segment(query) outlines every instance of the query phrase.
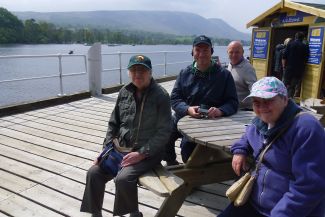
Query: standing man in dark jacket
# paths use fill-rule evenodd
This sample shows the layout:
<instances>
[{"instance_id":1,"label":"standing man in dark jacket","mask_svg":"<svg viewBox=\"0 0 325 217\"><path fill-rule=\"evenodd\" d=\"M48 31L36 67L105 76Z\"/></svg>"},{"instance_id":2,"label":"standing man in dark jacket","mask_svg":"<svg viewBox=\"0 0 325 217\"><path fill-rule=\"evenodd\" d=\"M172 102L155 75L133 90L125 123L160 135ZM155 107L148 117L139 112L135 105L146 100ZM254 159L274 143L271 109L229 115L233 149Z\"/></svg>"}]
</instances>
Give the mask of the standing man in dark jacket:
<instances>
[{"instance_id":1,"label":"standing man in dark jacket","mask_svg":"<svg viewBox=\"0 0 325 217\"><path fill-rule=\"evenodd\" d=\"M288 44L292 39L293 38L286 38L283 44L280 44L276 45L274 54L274 58L273 63L274 61L273 72L273 76L278 78L279 80L283 80L283 73L282 60L283 54L285 50L285 49Z\"/></svg>"},{"instance_id":2,"label":"standing man in dark jacket","mask_svg":"<svg viewBox=\"0 0 325 217\"><path fill-rule=\"evenodd\" d=\"M298 93L300 88L303 76L304 76L305 66L309 56L309 46L303 42L304 36L304 32L297 32L295 35L295 40L289 43L284 51L282 59L282 63L284 70L284 83L288 91L288 97L293 98L295 94L295 92Z\"/></svg>"},{"instance_id":3,"label":"standing man in dark jacket","mask_svg":"<svg viewBox=\"0 0 325 217\"><path fill-rule=\"evenodd\" d=\"M274 63L273 68L273 73L272 75L280 80L282 80L283 69L282 66L282 59L283 51L285 48L284 44L277 44L275 48L273 60Z\"/></svg>"},{"instance_id":4,"label":"standing man in dark jacket","mask_svg":"<svg viewBox=\"0 0 325 217\"><path fill-rule=\"evenodd\" d=\"M194 60L193 64L182 70L178 76L171 94L171 99L172 109L176 112L173 116L173 128L172 134L166 148L165 160L167 161L167 165L173 165L177 164L175 150L175 141L183 136L177 131L177 122L184 116L189 115L195 118L202 118L202 109L206 109L206 113L203 115L209 118L214 118L222 116L228 116L234 114L238 108L238 102L234 80L230 72L217 64L211 60L213 49L211 41L207 36L202 35L194 38L192 53ZM183 162L186 162L197 144L188 141L183 137L181 144L181 152Z\"/></svg>"},{"instance_id":5,"label":"standing man in dark jacket","mask_svg":"<svg viewBox=\"0 0 325 217\"><path fill-rule=\"evenodd\" d=\"M116 188L113 215L121 216L130 213L130 217L143 217L142 213L138 210L138 196L137 187L138 177L159 164L162 159L165 147L166 141L169 137L171 129L171 118L170 99L167 91L154 81L152 77L152 68L150 59L142 54L131 57L128 67L129 75L132 81L121 89L118 96L116 104L109 120L107 134L103 145L106 146L114 142L114 151L125 154L120 164L121 170L115 175L111 172L106 171L98 162L97 158L93 166L88 170L85 191L81 207L81 212L89 212L95 217L102 217L101 211L103 203L106 182L114 179Z\"/></svg>"}]
</instances>

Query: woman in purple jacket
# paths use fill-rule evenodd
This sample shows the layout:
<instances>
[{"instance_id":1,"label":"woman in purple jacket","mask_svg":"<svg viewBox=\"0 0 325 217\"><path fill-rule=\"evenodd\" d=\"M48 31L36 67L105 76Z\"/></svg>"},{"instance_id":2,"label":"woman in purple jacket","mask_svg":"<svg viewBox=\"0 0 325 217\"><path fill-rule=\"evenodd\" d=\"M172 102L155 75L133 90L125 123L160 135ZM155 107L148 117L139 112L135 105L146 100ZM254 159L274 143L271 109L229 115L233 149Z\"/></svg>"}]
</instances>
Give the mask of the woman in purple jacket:
<instances>
[{"instance_id":1,"label":"woman in purple jacket","mask_svg":"<svg viewBox=\"0 0 325 217\"><path fill-rule=\"evenodd\" d=\"M253 108L256 115L251 124L247 128L245 133L240 140L232 146L231 151L233 154L232 166L235 172L238 176L248 169L247 156L252 155L254 159L257 159L262 150L281 130L286 128L286 131L277 139L274 142L264 156L261 167L256 175L257 178L248 202L242 206L236 207L232 203L217 217L252 217L256 216L261 217L265 216L280 217L304 217L308 216L319 217L325 217L325 132L319 121L315 119L312 115L304 113L297 115L301 110L294 102L288 99L287 95L287 91L283 83L275 77L265 77L253 84L251 92L248 97L252 97L253 101Z\"/></svg>"}]
</instances>

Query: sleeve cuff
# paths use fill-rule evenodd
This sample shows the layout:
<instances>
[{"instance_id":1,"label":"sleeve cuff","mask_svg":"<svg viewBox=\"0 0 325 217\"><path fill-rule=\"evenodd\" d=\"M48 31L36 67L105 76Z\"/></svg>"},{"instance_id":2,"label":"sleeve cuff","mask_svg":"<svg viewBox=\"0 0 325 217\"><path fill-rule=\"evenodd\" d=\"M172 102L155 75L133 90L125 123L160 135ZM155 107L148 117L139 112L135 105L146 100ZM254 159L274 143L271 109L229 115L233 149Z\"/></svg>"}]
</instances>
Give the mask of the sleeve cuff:
<instances>
[{"instance_id":1,"label":"sleeve cuff","mask_svg":"<svg viewBox=\"0 0 325 217\"><path fill-rule=\"evenodd\" d=\"M246 150L240 149L236 149L230 152L233 152L231 153L235 155L236 154L241 154L247 156L247 154Z\"/></svg>"},{"instance_id":2,"label":"sleeve cuff","mask_svg":"<svg viewBox=\"0 0 325 217\"><path fill-rule=\"evenodd\" d=\"M145 154L143 155L149 156L149 148L147 147L142 147L137 151L141 154Z\"/></svg>"}]
</instances>

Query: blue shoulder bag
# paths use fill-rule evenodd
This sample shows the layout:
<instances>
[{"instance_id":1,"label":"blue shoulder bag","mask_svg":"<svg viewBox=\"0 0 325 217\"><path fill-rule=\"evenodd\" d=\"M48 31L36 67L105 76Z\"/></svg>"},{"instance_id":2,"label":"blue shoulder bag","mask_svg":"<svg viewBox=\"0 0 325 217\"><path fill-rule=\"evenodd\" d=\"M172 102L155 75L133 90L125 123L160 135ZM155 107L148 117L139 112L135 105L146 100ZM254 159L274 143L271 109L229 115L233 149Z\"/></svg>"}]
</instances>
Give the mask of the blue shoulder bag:
<instances>
[{"instance_id":1,"label":"blue shoulder bag","mask_svg":"<svg viewBox=\"0 0 325 217\"><path fill-rule=\"evenodd\" d=\"M124 154L114 149L114 145L113 142L110 142L102 152L98 158L99 164L100 167L105 171L113 175L114 176L116 176L118 172L121 168L121 161L123 160Z\"/></svg>"}]
</instances>

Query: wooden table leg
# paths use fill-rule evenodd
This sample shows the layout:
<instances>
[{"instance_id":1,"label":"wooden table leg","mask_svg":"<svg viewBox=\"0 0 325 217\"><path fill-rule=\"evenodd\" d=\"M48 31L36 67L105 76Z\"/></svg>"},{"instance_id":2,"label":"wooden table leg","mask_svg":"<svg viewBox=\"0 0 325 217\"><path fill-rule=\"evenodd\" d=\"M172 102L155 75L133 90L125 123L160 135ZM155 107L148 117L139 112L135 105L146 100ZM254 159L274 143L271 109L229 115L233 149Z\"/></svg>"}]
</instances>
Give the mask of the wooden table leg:
<instances>
[{"instance_id":1,"label":"wooden table leg","mask_svg":"<svg viewBox=\"0 0 325 217\"><path fill-rule=\"evenodd\" d=\"M211 149L211 148L205 146L197 145L191 156L186 164L182 167L173 168L169 168L170 171L184 180L184 184L173 192L170 196L165 199L160 208L155 216L158 217L175 217L177 213L181 207L186 198L190 193L193 187L228 180L236 177L231 167L231 155L227 154L222 150Z\"/></svg>"},{"instance_id":2,"label":"wooden table leg","mask_svg":"<svg viewBox=\"0 0 325 217\"><path fill-rule=\"evenodd\" d=\"M182 205L186 198L190 193L193 187L194 186L192 186L188 184L185 184L173 192L170 196L165 199L160 208L155 216L156 217L175 217L177 214Z\"/></svg>"}]
</instances>

